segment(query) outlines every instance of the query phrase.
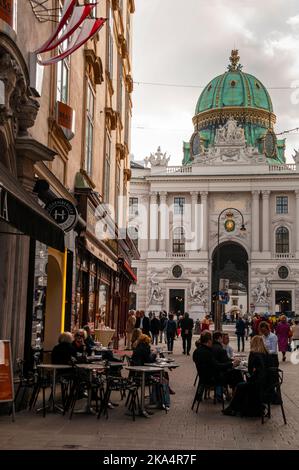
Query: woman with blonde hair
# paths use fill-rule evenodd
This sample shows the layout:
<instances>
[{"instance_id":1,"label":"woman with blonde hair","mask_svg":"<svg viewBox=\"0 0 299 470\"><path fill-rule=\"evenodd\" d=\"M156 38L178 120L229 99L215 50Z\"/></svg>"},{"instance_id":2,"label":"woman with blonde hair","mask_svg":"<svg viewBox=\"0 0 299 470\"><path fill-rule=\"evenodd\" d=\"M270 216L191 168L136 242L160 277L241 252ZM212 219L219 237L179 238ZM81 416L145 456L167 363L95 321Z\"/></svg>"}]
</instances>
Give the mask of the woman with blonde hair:
<instances>
[{"instance_id":1,"label":"woman with blonde hair","mask_svg":"<svg viewBox=\"0 0 299 470\"><path fill-rule=\"evenodd\" d=\"M133 350L136 348L139 337L142 335L142 330L139 328L134 328L132 332L131 341L131 346Z\"/></svg>"},{"instance_id":2,"label":"woman with blonde hair","mask_svg":"<svg viewBox=\"0 0 299 470\"><path fill-rule=\"evenodd\" d=\"M267 371L271 364L270 356L264 344L263 338L260 336L254 336L251 341L250 348L250 352L248 360L248 374L247 381L237 385L234 395L230 404L223 412L223 414L233 416L239 415L244 416L261 416L264 409L262 401L262 392L267 382Z\"/></svg>"}]
</instances>

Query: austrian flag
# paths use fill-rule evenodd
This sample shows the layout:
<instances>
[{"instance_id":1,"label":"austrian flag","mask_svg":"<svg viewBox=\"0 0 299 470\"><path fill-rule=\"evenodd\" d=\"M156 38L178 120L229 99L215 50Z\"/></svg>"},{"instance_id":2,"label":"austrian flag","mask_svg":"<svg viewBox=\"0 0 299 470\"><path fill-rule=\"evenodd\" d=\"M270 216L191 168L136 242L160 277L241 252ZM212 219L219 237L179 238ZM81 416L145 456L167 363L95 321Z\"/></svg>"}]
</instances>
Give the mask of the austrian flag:
<instances>
[{"instance_id":1,"label":"austrian flag","mask_svg":"<svg viewBox=\"0 0 299 470\"><path fill-rule=\"evenodd\" d=\"M66 49L58 55L50 57L49 59L42 59L38 56L38 61L40 65L49 65L54 64L64 59L74 52L97 33L105 23L106 19L104 18L87 18L96 6L96 3L92 3L85 5L76 6L77 0L66 0L62 11L59 23L56 29L47 41L35 51L36 54L40 54L51 51L66 41L69 41Z\"/></svg>"}]
</instances>

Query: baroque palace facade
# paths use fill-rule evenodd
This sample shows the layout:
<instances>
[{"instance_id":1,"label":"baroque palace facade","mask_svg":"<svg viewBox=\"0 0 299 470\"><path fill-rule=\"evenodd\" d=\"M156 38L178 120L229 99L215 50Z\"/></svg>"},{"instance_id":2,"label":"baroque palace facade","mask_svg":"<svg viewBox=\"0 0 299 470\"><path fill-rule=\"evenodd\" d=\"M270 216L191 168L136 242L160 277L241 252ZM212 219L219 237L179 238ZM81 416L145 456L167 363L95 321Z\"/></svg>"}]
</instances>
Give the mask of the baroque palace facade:
<instances>
[{"instance_id":1,"label":"baroque palace facade","mask_svg":"<svg viewBox=\"0 0 299 470\"><path fill-rule=\"evenodd\" d=\"M200 318L206 313L215 312L219 279L224 279L229 295L229 302L225 307L226 312L234 313L259 311L280 312L293 312L299 309L299 153L295 155L293 164L285 163L285 142L276 138L274 127L276 119L269 94L259 79L242 71L237 50L233 50L227 71L210 81L200 95L193 120L194 132L189 142L184 144L184 156L182 166L170 166L168 157L159 150L145 159L145 163L131 162L132 172L130 199L131 232L138 242L140 257L133 265L137 270L138 283L132 289L132 305L147 310L188 311L195 318Z\"/></svg>"},{"instance_id":2,"label":"baroque palace facade","mask_svg":"<svg viewBox=\"0 0 299 470\"><path fill-rule=\"evenodd\" d=\"M101 323L115 330L115 343L124 332L129 302L129 285L136 278L130 267L131 258L139 255L125 231L119 241L117 218L125 227L126 219L126 204L118 205L119 196L127 199L131 171L129 159L133 79L131 75L131 39L132 17L135 10L134 0L102 0L98 2L70 2L70 0L22 1L8 0L0 3L0 271L0 339L11 339L14 360L25 357L30 362L31 348L52 349L61 331L75 329L87 323L94 329ZM90 17L107 18L105 25L98 33L76 52L51 66L39 66L34 52L50 37L67 7L72 4L81 9L90 3L97 4ZM77 221L69 231L54 221L45 208L58 199L63 199L66 206L75 207L78 213ZM105 237L98 238L95 228L99 218L104 219L107 232ZM51 56L62 53L67 45L66 41L51 52Z\"/></svg>"}]
</instances>

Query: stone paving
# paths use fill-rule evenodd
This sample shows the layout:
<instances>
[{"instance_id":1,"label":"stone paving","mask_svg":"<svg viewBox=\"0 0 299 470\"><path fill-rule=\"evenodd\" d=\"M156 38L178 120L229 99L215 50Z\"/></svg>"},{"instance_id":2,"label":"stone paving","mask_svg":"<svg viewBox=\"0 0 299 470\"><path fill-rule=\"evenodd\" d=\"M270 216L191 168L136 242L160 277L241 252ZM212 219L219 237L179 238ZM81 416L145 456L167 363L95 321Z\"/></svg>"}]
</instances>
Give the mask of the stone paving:
<instances>
[{"instance_id":1,"label":"stone paving","mask_svg":"<svg viewBox=\"0 0 299 470\"><path fill-rule=\"evenodd\" d=\"M119 407L109 411L109 419L98 419L91 415L74 415L72 420L57 414L47 414L45 418L34 412L22 411L17 414L15 423L7 416L0 416L0 449L31 449L35 450L62 449L83 449L125 450L136 449L159 450L188 450L215 449L220 450L249 449L253 450L280 449L299 449L299 401L298 397L299 375L299 367L290 363L289 359L280 365L284 372L283 397L288 424L284 426L279 406L273 406L273 417L262 426L260 419L230 417L221 415L221 404L214 405L211 399L200 405L198 414L190 410L195 390L193 386L196 371L191 357L182 355L181 338L175 342L174 357L181 367L171 372L171 385L177 394L171 396L171 408L167 415L164 411L158 411L149 419L138 417L134 423L125 413L124 405L120 402ZM231 328L231 344L235 348L236 342ZM113 397L114 402L119 400L119 393Z\"/></svg>"}]
</instances>

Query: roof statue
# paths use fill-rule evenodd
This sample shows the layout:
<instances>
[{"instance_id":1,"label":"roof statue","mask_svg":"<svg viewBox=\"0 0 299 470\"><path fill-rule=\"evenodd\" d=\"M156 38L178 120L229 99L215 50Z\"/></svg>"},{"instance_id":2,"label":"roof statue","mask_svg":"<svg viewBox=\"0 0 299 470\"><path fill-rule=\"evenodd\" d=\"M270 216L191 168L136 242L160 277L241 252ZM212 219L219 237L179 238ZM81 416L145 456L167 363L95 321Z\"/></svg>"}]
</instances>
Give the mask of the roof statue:
<instances>
[{"instance_id":1,"label":"roof statue","mask_svg":"<svg viewBox=\"0 0 299 470\"><path fill-rule=\"evenodd\" d=\"M228 65L228 70L231 71L240 71L243 67L242 65L238 63L240 59L240 57L238 54L239 51L237 49L233 49L231 52L231 55L229 59L231 63L232 64Z\"/></svg>"},{"instance_id":2,"label":"roof statue","mask_svg":"<svg viewBox=\"0 0 299 470\"><path fill-rule=\"evenodd\" d=\"M168 163L170 159L170 156L167 157L166 151L165 153L162 153L161 151L161 147L159 146L156 153L155 154L151 153L149 157L144 158L145 166L148 166L148 163L150 163L152 167L155 166L159 166L164 167L168 166Z\"/></svg>"}]
</instances>

